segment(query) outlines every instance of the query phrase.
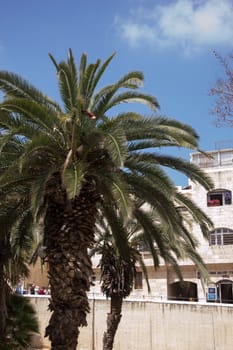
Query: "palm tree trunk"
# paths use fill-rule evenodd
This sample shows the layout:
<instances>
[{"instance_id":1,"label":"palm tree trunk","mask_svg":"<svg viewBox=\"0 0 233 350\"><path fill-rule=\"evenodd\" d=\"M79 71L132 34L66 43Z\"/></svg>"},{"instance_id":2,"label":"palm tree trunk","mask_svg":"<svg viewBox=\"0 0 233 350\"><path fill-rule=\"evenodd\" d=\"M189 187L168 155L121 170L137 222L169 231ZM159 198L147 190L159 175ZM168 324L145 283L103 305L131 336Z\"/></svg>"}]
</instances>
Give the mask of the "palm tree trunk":
<instances>
[{"instance_id":1,"label":"palm tree trunk","mask_svg":"<svg viewBox=\"0 0 233 350\"><path fill-rule=\"evenodd\" d=\"M6 300L5 283L4 279L3 268L2 264L0 264L0 321L0 344L3 344L5 339L6 333L6 323L7 313Z\"/></svg>"},{"instance_id":2,"label":"palm tree trunk","mask_svg":"<svg viewBox=\"0 0 233 350\"><path fill-rule=\"evenodd\" d=\"M111 311L107 316L107 331L104 333L103 338L103 350L111 350L113 349L113 345L116 332L122 316L121 314L122 308L123 299L121 295L111 295Z\"/></svg>"},{"instance_id":3,"label":"palm tree trunk","mask_svg":"<svg viewBox=\"0 0 233 350\"><path fill-rule=\"evenodd\" d=\"M6 294L7 292L6 283L4 271L4 267L7 263L10 257L10 250L9 235L4 235L1 237L0 244L0 321L0 344L3 344L6 337L6 327L7 311L6 298L7 298Z\"/></svg>"},{"instance_id":4,"label":"palm tree trunk","mask_svg":"<svg viewBox=\"0 0 233 350\"><path fill-rule=\"evenodd\" d=\"M76 350L79 331L79 327L87 326L86 316L89 311L89 304L87 294L89 290L92 273L92 266L88 251L92 246L94 242L94 231L97 211L96 207L97 197L94 191L90 191L87 184L81 191L78 197L72 200L68 208L66 204L54 202L51 198L48 206L45 224L45 235L47 238L47 249L49 269L49 276L51 291L51 301L49 306L51 311L53 312L48 326L46 329L46 334L51 341L51 350Z\"/></svg>"}]
</instances>

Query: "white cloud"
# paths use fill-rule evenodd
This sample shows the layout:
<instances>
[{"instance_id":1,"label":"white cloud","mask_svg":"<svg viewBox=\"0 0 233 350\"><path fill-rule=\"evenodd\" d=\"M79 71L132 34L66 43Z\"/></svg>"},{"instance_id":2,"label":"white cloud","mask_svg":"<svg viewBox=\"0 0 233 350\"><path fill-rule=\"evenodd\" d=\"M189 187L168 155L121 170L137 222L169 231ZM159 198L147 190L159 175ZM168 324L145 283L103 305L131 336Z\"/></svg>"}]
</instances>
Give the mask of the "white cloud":
<instances>
[{"instance_id":1,"label":"white cloud","mask_svg":"<svg viewBox=\"0 0 233 350\"><path fill-rule=\"evenodd\" d=\"M216 48L222 45L232 47L233 37L233 4L232 0L176 0L169 3L158 5L151 9L139 8L131 12L129 18L125 20L117 18L115 22L121 36L132 46L151 45L149 46L162 48L171 47L175 47L180 50L182 49L184 53L192 53L200 50L203 48Z\"/></svg>"}]
</instances>

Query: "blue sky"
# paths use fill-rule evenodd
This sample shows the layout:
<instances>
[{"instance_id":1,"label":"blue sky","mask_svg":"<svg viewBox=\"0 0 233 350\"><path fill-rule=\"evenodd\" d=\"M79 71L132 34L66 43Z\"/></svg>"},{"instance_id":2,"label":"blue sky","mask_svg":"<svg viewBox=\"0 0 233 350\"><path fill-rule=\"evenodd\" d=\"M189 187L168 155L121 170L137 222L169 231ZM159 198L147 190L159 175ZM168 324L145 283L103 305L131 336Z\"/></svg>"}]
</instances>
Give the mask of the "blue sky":
<instances>
[{"instance_id":1,"label":"blue sky","mask_svg":"<svg viewBox=\"0 0 233 350\"><path fill-rule=\"evenodd\" d=\"M213 49L223 56L233 51L233 0L120 0L116 1L106 0L7 0L0 2L1 10L0 33L0 69L12 71L21 75L53 98L58 98L55 70L48 56L50 51L57 60L66 59L69 47L71 47L78 63L81 54L86 51L89 61L94 61L98 58L104 60L116 51L116 55L109 67L102 82L105 85L115 81L128 71L139 70L143 72L145 77L144 91L154 95L158 98L161 108L159 113L192 125L200 136L200 149L211 150L221 146L233 147L232 129L228 127L215 127L215 117L209 113L215 99L209 96L208 91L214 84L217 78L224 77L224 70L213 54ZM177 174L172 174L177 185L186 185L186 180ZM189 159L189 151L176 150L175 154Z\"/></svg>"}]
</instances>

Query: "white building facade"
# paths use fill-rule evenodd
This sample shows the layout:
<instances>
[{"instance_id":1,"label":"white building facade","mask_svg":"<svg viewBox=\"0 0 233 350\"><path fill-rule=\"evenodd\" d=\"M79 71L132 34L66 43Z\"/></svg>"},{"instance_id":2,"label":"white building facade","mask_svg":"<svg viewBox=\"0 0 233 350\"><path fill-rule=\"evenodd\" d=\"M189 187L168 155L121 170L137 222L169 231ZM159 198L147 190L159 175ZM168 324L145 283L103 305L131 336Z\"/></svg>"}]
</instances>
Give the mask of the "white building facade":
<instances>
[{"instance_id":1,"label":"white building facade","mask_svg":"<svg viewBox=\"0 0 233 350\"><path fill-rule=\"evenodd\" d=\"M200 185L190 182L190 197L212 220L214 227L209 233L209 240L204 239L198 227L193 227L194 233L200 243L199 251L207 266L210 276L210 280L205 288L210 287L207 290L206 296L210 301L216 299L216 302L227 303L233 303L233 212L233 203L232 199L233 189L233 149L221 149L207 152L208 157L200 153L195 153L191 154L191 162L201 167L212 179L214 183L214 187L209 193L204 189ZM202 296L201 290L197 288L198 293L197 298ZM214 288L216 296L207 295L209 291L214 293Z\"/></svg>"},{"instance_id":2,"label":"white building facade","mask_svg":"<svg viewBox=\"0 0 233 350\"><path fill-rule=\"evenodd\" d=\"M199 226L192 222L191 229L194 235L199 241L199 246L198 250L208 268L210 279L203 284L198 270L191 261L181 261L180 264L184 280L180 282L176 274L171 267L166 266L162 262L159 269L155 271L150 254L146 251L142 252L148 271L151 290L151 295L148 294L142 272L138 269L136 282L131 297L142 297L155 299L181 301L211 302L220 303L233 303L233 198L233 149L222 149L220 150L208 151L205 156L203 153L194 153L190 155L190 161L203 169L212 179L214 183L214 187L212 191L208 192L200 185L189 180L187 188L177 188L184 194L194 201L212 220L214 227L209 233L209 239L204 238ZM99 293L99 272L96 268L96 282L91 293ZM93 262L96 267L98 262L98 257Z\"/></svg>"}]
</instances>

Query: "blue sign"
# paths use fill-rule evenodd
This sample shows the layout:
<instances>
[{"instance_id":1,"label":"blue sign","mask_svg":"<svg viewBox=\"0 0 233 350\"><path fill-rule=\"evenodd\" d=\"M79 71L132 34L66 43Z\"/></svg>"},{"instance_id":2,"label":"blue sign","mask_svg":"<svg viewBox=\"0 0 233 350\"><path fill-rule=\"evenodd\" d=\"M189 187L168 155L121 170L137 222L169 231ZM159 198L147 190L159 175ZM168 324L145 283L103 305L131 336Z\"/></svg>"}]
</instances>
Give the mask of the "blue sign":
<instances>
[{"instance_id":1,"label":"blue sign","mask_svg":"<svg viewBox=\"0 0 233 350\"><path fill-rule=\"evenodd\" d=\"M216 287L208 287L207 290L207 300L211 301L215 301L217 298L217 292Z\"/></svg>"}]
</instances>

